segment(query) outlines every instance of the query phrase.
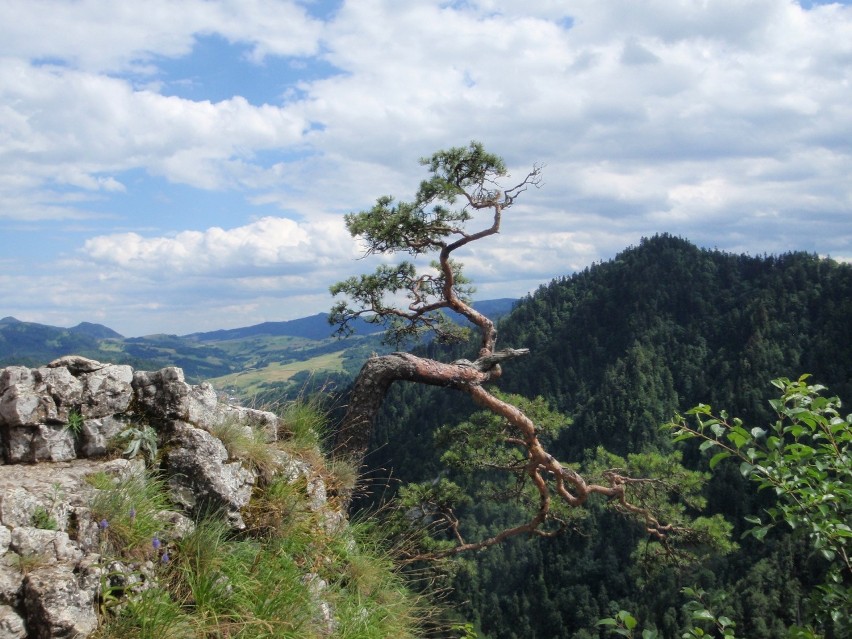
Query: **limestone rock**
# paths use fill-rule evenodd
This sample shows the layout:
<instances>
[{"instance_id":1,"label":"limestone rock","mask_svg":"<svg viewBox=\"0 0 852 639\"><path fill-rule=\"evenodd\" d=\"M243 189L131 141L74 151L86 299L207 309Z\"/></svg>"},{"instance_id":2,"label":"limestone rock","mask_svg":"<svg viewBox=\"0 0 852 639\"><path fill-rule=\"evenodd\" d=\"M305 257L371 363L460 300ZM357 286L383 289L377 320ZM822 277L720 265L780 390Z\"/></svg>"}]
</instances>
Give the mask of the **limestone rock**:
<instances>
[{"instance_id":1,"label":"limestone rock","mask_svg":"<svg viewBox=\"0 0 852 639\"><path fill-rule=\"evenodd\" d=\"M32 369L20 366L12 366L4 369L0 375L0 420L7 425L16 426L29 423L33 415L37 415L41 411L46 414L46 409L41 406L41 397L33 391L35 382Z\"/></svg>"},{"instance_id":2,"label":"limestone rock","mask_svg":"<svg viewBox=\"0 0 852 639\"><path fill-rule=\"evenodd\" d=\"M180 540L193 533L196 529L196 525L193 520L180 512L172 511L163 511L157 514L157 520L162 522L164 530L170 530L170 539L175 540Z\"/></svg>"},{"instance_id":3,"label":"limestone rock","mask_svg":"<svg viewBox=\"0 0 852 639\"><path fill-rule=\"evenodd\" d=\"M228 463L228 454L222 442L206 431L193 427L188 424L182 424L171 442L164 462L169 478L168 482L174 499L191 513L198 515L208 512L223 511L232 527L243 529L245 525L240 512L249 502L256 478L255 474L243 468L239 462Z\"/></svg>"},{"instance_id":4,"label":"limestone rock","mask_svg":"<svg viewBox=\"0 0 852 639\"><path fill-rule=\"evenodd\" d=\"M133 378L132 385L139 410L150 418L162 422L170 420L184 420L188 417L187 398L191 389L185 382L184 375L182 369L175 367L168 367L152 372L142 371L135 371Z\"/></svg>"},{"instance_id":5,"label":"limestone rock","mask_svg":"<svg viewBox=\"0 0 852 639\"><path fill-rule=\"evenodd\" d=\"M133 390L132 386L133 372L131 366L121 365L106 365L99 369L80 375L84 385L82 396L81 414L85 417L92 418L106 417L125 412L133 401Z\"/></svg>"},{"instance_id":6,"label":"limestone rock","mask_svg":"<svg viewBox=\"0 0 852 639\"><path fill-rule=\"evenodd\" d=\"M237 406L226 406L224 409L224 420L230 419L240 423L244 423L249 425L253 428L261 430L265 433L267 442L271 442L278 441L278 435L281 428L281 420L274 412Z\"/></svg>"},{"instance_id":7,"label":"limestone rock","mask_svg":"<svg viewBox=\"0 0 852 639\"><path fill-rule=\"evenodd\" d=\"M47 368L67 368L71 374L75 376L79 376L84 373L89 373L97 371L109 365L104 364L92 359L77 355L69 355L58 358L47 364Z\"/></svg>"},{"instance_id":8,"label":"limestone rock","mask_svg":"<svg viewBox=\"0 0 852 639\"><path fill-rule=\"evenodd\" d=\"M42 529L29 526L22 526L14 529L11 534L10 548L19 555L24 557L31 556L39 556L46 561L55 562L77 561L82 558L83 554L77 545L71 542L69 535L65 532L61 531Z\"/></svg>"},{"instance_id":9,"label":"limestone rock","mask_svg":"<svg viewBox=\"0 0 852 639\"><path fill-rule=\"evenodd\" d=\"M27 526L31 524L33 514L39 505L39 499L23 486L14 484L15 479L11 477L6 478L3 471L0 475L0 522L6 527L13 528L19 526ZM0 467L4 471L9 467Z\"/></svg>"},{"instance_id":10,"label":"limestone rock","mask_svg":"<svg viewBox=\"0 0 852 639\"><path fill-rule=\"evenodd\" d=\"M9 528L4 525L0 524L0 556L5 555L9 548L11 543L11 532Z\"/></svg>"},{"instance_id":11,"label":"limestone rock","mask_svg":"<svg viewBox=\"0 0 852 639\"><path fill-rule=\"evenodd\" d=\"M22 589L22 581L23 577L19 568L15 563L15 557L12 555L4 555L0 561L0 605L8 605L14 607L21 614L20 604Z\"/></svg>"},{"instance_id":12,"label":"limestone rock","mask_svg":"<svg viewBox=\"0 0 852 639\"><path fill-rule=\"evenodd\" d=\"M139 471L143 466L141 461L121 459L102 461L77 459L69 462L33 465L0 465L0 524L11 529L33 525L33 515L38 508L45 509L56 521L58 530L67 531L72 519L78 519L87 511L95 490L86 480L88 476L100 471L119 478ZM80 521L75 521L76 527L80 531Z\"/></svg>"},{"instance_id":13,"label":"limestone rock","mask_svg":"<svg viewBox=\"0 0 852 639\"><path fill-rule=\"evenodd\" d=\"M26 628L23 620L12 607L5 605L0 605L0 638L5 639L24 639L27 635Z\"/></svg>"},{"instance_id":14,"label":"limestone rock","mask_svg":"<svg viewBox=\"0 0 852 639\"><path fill-rule=\"evenodd\" d=\"M0 417L8 426L33 426L46 423L59 424L67 423L69 412L81 403L83 384L65 368L49 368L27 369L23 367L10 367L5 369L0 377Z\"/></svg>"},{"instance_id":15,"label":"limestone rock","mask_svg":"<svg viewBox=\"0 0 852 639\"><path fill-rule=\"evenodd\" d=\"M31 463L45 461L67 461L76 458L74 434L63 425L41 424L10 427L8 433L8 452L7 456L9 463Z\"/></svg>"},{"instance_id":16,"label":"limestone rock","mask_svg":"<svg viewBox=\"0 0 852 639\"><path fill-rule=\"evenodd\" d=\"M56 564L35 570L27 575L24 580L23 596L28 626L31 630L30 636L40 639L88 637L97 627L97 619L94 603L95 591L81 584L81 580L69 564Z\"/></svg>"},{"instance_id":17,"label":"limestone rock","mask_svg":"<svg viewBox=\"0 0 852 639\"><path fill-rule=\"evenodd\" d=\"M276 442L281 425L274 413L220 403L213 386L186 384L182 370L171 366L154 372L134 371L128 366L105 364L81 356L67 356L36 369L14 366L0 370L0 546L0 638L86 638L96 630L95 600L106 570L112 565L115 574L128 575L121 586L135 591L155 583L154 563L128 563L125 570L104 551L103 536L91 509L96 490L86 479L92 474L105 473L117 482L145 469L143 459L96 459L109 453L110 440L129 426L154 427L162 454L159 468L181 512L163 511L159 516L169 540L177 541L192 531L199 515L221 511L234 529L245 528L241 512L248 506L258 475L230 457L223 443L213 435L222 425L232 425L253 437L260 428L267 442ZM309 464L276 450L280 469L290 481L305 480L310 508L319 514L329 530L342 524L345 515L327 508L326 485ZM332 616L330 608L323 610L323 622L331 630ZM80 429L68 429L70 420Z\"/></svg>"},{"instance_id":18,"label":"limestone rock","mask_svg":"<svg viewBox=\"0 0 852 639\"><path fill-rule=\"evenodd\" d=\"M190 389L186 396L186 405L185 420L198 427L208 429L223 422L224 414L216 393L212 386L207 383L203 383Z\"/></svg>"},{"instance_id":19,"label":"limestone rock","mask_svg":"<svg viewBox=\"0 0 852 639\"><path fill-rule=\"evenodd\" d=\"M92 419L84 419L81 434L81 452L84 457L99 457L107 454L109 446L109 440L127 427L127 423L113 415Z\"/></svg>"}]
</instances>

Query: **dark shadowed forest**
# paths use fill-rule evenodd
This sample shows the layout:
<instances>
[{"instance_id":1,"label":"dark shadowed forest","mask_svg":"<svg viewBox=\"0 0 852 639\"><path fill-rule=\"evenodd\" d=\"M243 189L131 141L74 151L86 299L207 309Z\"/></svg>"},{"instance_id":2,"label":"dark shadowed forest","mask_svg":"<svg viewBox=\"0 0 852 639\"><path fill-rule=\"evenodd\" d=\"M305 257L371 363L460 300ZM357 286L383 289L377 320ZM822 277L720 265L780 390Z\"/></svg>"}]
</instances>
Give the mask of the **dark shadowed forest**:
<instances>
[{"instance_id":1,"label":"dark shadowed forest","mask_svg":"<svg viewBox=\"0 0 852 639\"><path fill-rule=\"evenodd\" d=\"M710 455L691 442L676 444L660 424L701 402L743 418L748 425L764 425L774 418L768 400L776 395L770 380L807 374L843 399L852 396L852 267L803 253L768 256L735 255L698 248L683 239L664 235L647 239L609 261L552 282L522 300L499 325L499 346L531 349L531 355L508 364L498 385L503 392L543 398L569 422L549 449L565 462L590 463L602 447L614 455L682 451L685 466L706 472ZM457 560L448 576L450 604L481 636L494 639L583 638L612 636L596 622L625 608L664 637L680 637L688 621L682 587L706 590L705 600L737 623L737 635L757 639L779 637L807 616L808 599L825 574L826 564L797 532L777 525L761 540L741 535L750 525L743 518L759 514L773 502L770 491L759 491L741 476L735 463L717 465L705 488L707 514L721 513L733 526L733 552L708 552L699 562L668 562L643 555L642 530L612 511L605 501L591 502L567 533L550 539L521 538ZM380 414L369 458L368 493L358 506L373 509L404 483L449 478L473 494L483 484L500 479L447 469L433 435L446 423L466 419L475 409L465 396L451 391L396 383ZM476 538L507 523L516 507L511 501L483 499L458 510L462 528ZM464 346L446 347L430 343L422 352L444 361L470 356Z\"/></svg>"}]
</instances>

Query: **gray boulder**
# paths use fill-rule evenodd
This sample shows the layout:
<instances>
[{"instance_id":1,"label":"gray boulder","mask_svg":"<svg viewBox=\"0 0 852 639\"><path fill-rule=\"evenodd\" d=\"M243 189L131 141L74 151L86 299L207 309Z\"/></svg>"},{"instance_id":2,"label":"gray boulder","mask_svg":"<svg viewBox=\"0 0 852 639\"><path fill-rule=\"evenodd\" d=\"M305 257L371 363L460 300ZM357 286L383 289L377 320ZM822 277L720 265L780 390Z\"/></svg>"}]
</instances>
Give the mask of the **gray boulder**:
<instances>
[{"instance_id":1,"label":"gray boulder","mask_svg":"<svg viewBox=\"0 0 852 639\"><path fill-rule=\"evenodd\" d=\"M0 638L5 639L24 639L27 635L24 621L11 606L4 605L0 605Z\"/></svg>"},{"instance_id":2,"label":"gray boulder","mask_svg":"<svg viewBox=\"0 0 852 639\"><path fill-rule=\"evenodd\" d=\"M45 461L66 461L76 458L76 447L74 434L66 426L53 424L35 424L31 425L9 427L8 431L7 456L9 463L31 463Z\"/></svg>"},{"instance_id":3,"label":"gray boulder","mask_svg":"<svg viewBox=\"0 0 852 639\"><path fill-rule=\"evenodd\" d=\"M81 376L84 386L82 397L81 412L82 416L90 418L97 418L109 416L127 411L133 399L133 391L132 387L133 371L130 366L109 365Z\"/></svg>"},{"instance_id":4,"label":"gray boulder","mask_svg":"<svg viewBox=\"0 0 852 639\"><path fill-rule=\"evenodd\" d=\"M69 412L80 405L84 385L65 368L45 368L30 369L16 366L5 368L0 376L0 419L9 426L31 426L47 423L58 424L67 423Z\"/></svg>"},{"instance_id":5,"label":"gray boulder","mask_svg":"<svg viewBox=\"0 0 852 639\"><path fill-rule=\"evenodd\" d=\"M110 415L93 419L87 419L83 421L80 437L81 453L83 457L100 457L108 454L110 440L117 435L127 427L128 422L114 415Z\"/></svg>"},{"instance_id":6,"label":"gray boulder","mask_svg":"<svg viewBox=\"0 0 852 639\"><path fill-rule=\"evenodd\" d=\"M173 420L184 420L188 417L187 410L187 398L190 392L190 386L186 383L182 369L175 367L168 367L155 371L136 371L133 377L132 386L134 391L138 409L150 419L163 423Z\"/></svg>"},{"instance_id":7,"label":"gray boulder","mask_svg":"<svg viewBox=\"0 0 852 639\"><path fill-rule=\"evenodd\" d=\"M244 468L239 462L228 462L228 454L222 442L206 431L187 424L181 424L170 444L164 462L173 499L193 515L200 515L219 511L225 514L230 525L239 529L246 527L239 511L248 505L257 476Z\"/></svg>"},{"instance_id":8,"label":"gray boulder","mask_svg":"<svg viewBox=\"0 0 852 639\"><path fill-rule=\"evenodd\" d=\"M23 583L23 597L29 636L39 639L73 639L90 636L97 628L98 621L95 609L95 591L83 576L75 574L73 567L67 564L55 564L35 570L26 576Z\"/></svg>"}]
</instances>

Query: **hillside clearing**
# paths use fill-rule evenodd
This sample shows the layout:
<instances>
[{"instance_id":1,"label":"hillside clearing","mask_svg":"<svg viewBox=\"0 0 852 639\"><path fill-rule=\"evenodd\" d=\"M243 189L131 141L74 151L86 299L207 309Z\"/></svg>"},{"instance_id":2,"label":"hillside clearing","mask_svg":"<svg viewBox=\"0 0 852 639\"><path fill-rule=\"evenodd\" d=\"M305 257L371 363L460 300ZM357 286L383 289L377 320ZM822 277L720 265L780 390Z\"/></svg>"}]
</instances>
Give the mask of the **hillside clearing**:
<instances>
[{"instance_id":1,"label":"hillside clearing","mask_svg":"<svg viewBox=\"0 0 852 639\"><path fill-rule=\"evenodd\" d=\"M324 354L307 360L287 362L289 363L274 362L262 368L256 369L251 369L207 380L218 390L230 392L234 391L241 396L251 396L257 393L267 384L288 382L293 376L302 371L308 371L314 374L321 371L334 372L343 372L343 351L336 352Z\"/></svg>"}]
</instances>

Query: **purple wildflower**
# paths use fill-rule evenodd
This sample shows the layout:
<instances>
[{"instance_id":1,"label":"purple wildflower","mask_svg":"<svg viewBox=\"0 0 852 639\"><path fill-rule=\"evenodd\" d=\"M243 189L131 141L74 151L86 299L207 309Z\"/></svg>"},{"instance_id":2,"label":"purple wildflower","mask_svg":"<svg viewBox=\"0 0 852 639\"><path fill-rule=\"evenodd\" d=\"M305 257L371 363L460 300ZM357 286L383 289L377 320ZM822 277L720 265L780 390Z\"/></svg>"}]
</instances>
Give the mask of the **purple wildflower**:
<instances>
[{"instance_id":1,"label":"purple wildflower","mask_svg":"<svg viewBox=\"0 0 852 639\"><path fill-rule=\"evenodd\" d=\"M129 513L129 517L132 524L135 520L136 516L136 509L132 507L131 506Z\"/></svg>"},{"instance_id":2,"label":"purple wildflower","mask_svg":"<svg viewBox=\"0 0 852 639\"><path fill-rule=\"evenodd\" d=\"M106 519L102 519L98 524L100 529L103 530L107 529L109 527L109 523Z\"/></svg>"},{"instance_id":3,"label":"purple wildflower","mask_svg":"<svg viewBox=\"0 0 852 639\"><path fill-rule=\"evenodd\" d=\"M156 536L154 536L152 540L152 545L155 550L158 550L161 546L161 540Z\"/></svg>"},{"instance_id":4,"label":"purple wildflower","mask_svg":"<svg viewBox=\"0 0 852 639\"><path fill-rule=\"evenodd\" d=\"M164 552L162 555L161 560L162 563L167 563L171 560L170 559L168 552Z\"/></svg>"}]
</instances>

